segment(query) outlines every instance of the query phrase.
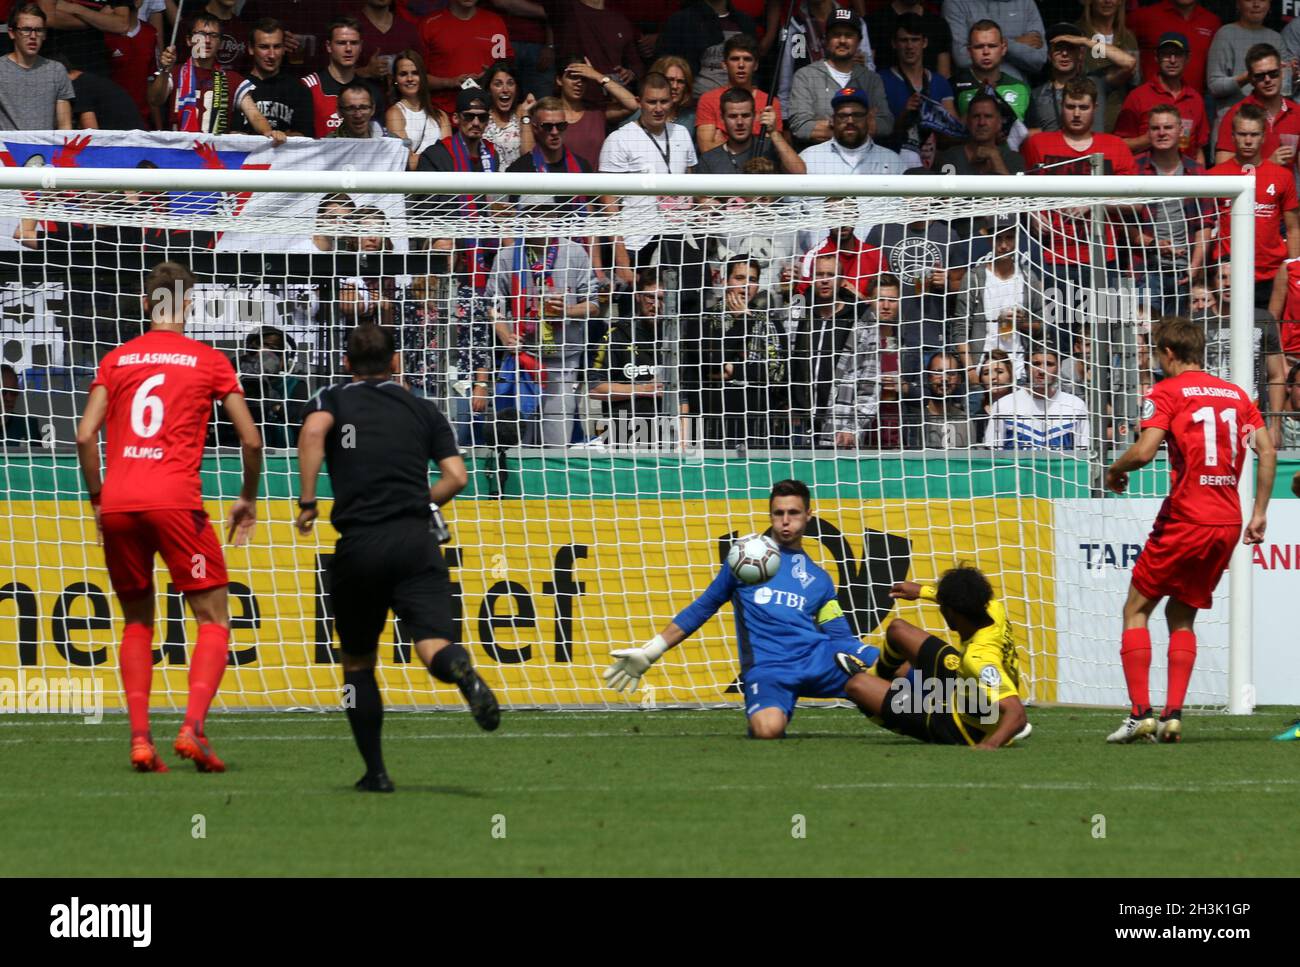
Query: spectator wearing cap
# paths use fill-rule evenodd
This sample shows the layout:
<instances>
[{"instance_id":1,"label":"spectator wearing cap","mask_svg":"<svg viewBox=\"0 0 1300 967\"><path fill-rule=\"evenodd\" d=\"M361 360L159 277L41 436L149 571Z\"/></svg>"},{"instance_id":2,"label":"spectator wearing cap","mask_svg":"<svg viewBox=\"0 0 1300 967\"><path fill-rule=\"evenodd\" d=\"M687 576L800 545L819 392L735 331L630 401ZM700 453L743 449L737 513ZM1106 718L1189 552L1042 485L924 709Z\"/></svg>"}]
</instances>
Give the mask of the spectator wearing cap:
<instances>
[{"instance_id":1,"label":"spectator wearing cap","mask_svg":"<svg viewBox=\"0 0 1300 967\"><path fill-rule=\"evenodd\" d=\"M805 149L800 156L805 162L809 175L846 175L903 174L905 166L897 153L874 142L870 134L873 106L865 91L858 88L843 88L831 98L831 140Z\"/></svg>"},{"instance_id":2,"label":"spectator wearing cap","mask_svg":"<svg viewBox=\"0 0 1300 967\"><path fill-rule=\"evenodd\" d=\"M420 156L416 170L442 172L494 172L499 170L499 161L494 147L483 136L490 115L489 96L476 86L457 91L452 118L455 129L452 135L427 148ZM469 239L466 246L468 266L475 288L481 290L486 284L493 244L478 245L478 240ZM485 205L483 196L461 196L460 213L470 215L477 213ZM448 238L435 241L434 248L446 250L452 247ZM431 196L429 201L436 206L444 206L448 200L445 196Z\"/></svg>"},{"instance_id":3,"label":"spectator wearing cap","mask_svg":"<svg viewBox=\"0 0 1300 967\"><path fill-rule=\"evenodd\" d=\"M1125 0L1083 0L1081 12L1076 22L1076 33L1092 41L1085 50L1084 72L1096 82L1105 99L1107 107L1103 130L1112 131L1124 97L1133 84L1138 62L1138 44L1136 38L1125 23Z\"/></svg>"},{"instance_id":4,"label":"spectator wearing cap","mask_svg":"<svg viewBox=\"0 0 1300 967\"><path fill-rule=\"evenodd\" d=\"M1228 109L1242 100L1252 89L1251 72L1245 62L1248 52L1259 44L1271 44L1276 49L1282 46L1281 34L1264 26L1264 22L1269 10L1269 0L1236 0L1238 20L1221 27L1214 36L1207 57L1208 91L1214 97L1216 118L1222 118Z\"/></svg>"},{"instance_id":5,"label":"spectator wearing cap","mask_svg":"<svg viewBox=\"0 0 1300 967\"><path fill-rule=\"evenodd\" d=\"M1203 161L1210 135L1210 128L1205 109L1204 98L1183 81L1190 47L1183 34L1171 32L1160 37L1157 53L1158 75L1140 85L1127 95L1112 133L1124 140L1135 155L1150 148L1147 123L1150 111L1158 105L1174 106L1180 118L1180 153L1190 158Z\"/></svg>"},{"instance_id":6,"label":"spectator wearing cap","mask_svg":"<svg viewBox=\"0 0 1300 967\"><path fill-rule=\"evenodd\" d=\"M836 0L806 0L793 6L793 11L785 27L785 36L779 49L780 59L776 92L781 101L789 100L794 75L804 67L824 59L827 55L827 35L830 24L855 24L857 29L857 47L853 57L873 73L876 69L873 51L866 22L858 13ZM774 14L769 4L769 14Z\"/></svg>"},{"instance_id":7,"label":"spectator wearing cap","mask_svg":"<svg viewBox=\"0 0 1300 967\"><path fill-rule=\"evenodd\" d=\"M895 122L895 130L888 144L897 149L906 167L930 167L937 152L938 138L932 112L947 112L954 127L957 121L953 91L947 79L924 67L924 52L929 42L922 27L922 20L917 14L907 13L897 17L892 43L896 64L879 72Z\"/></svg>"},{"instance_id":8,"label":"spectator wearing cap","mask_svg":"<svg viewBox=\"0 0 1300 967\"><path fill-rule=\"evenodd\" d=\"M880 76L855 60L862 34L858 18L840 16L848 11L836 10L827 21L825 33L825 58L798 70L793 79L788 106L788 125L795 142L806 146L830 141L833 134L830 104L837 91L852 89L864 92L868 102L874 106L871 137L884 138L893 133L894 119Z\"/></svg>"},{"instance_id":9,"label":"spectator wearing cap","mask_svg":"<svg viewBox=\"0 0 1300 967\"><path fill-rule=\"evenodd\" d=\"M1027 129L1024 122L1030 99L1030 88L1020 76L1005 69L1004 63L1008 47L1002 30L997 23L987 20L974 22L968 34L966 47L971 59L970 66L957 72L952 79L958 113L963 115L972 98L981 92L997 97L1002 118L1002 136L1013 150L1017 150L1027 135Z\"/></svg>"},{"instance_id":10,"label":"spectator wearing cap","mask_svg":"<svg viewBox=\"0 0 1300 967\"><path fill-rule=\"evenodd\" d=\"M1140 51L1140 75L1148 79L1158 74L1156 55L1159 39L1165 34L1171 32L1182 34L1189 41L1189 52L1184 82L1196 92L1204 92L1206 88L1208 55L1214 36L1221 26L1221 18L1194 0L1161 0L1153 5L1141 7L1132 12L1129 24L1137 39Z\"/></svg>"},{"instance_id":11,"label":"spectator wearing cap","mask_svg":"<svg viewBox=\"0 0 1300 967\"><path fill-rule=\"evenodd\" d=\"M448 6L424 19L419 26L424 59L428 70L433 105L449 112L456 105L456 93L467 80L476 80L494 61L513 58L514 54L504 20L495 12L481 8L478 0L449 0Z\"/></svg>"},{"instance_id":12,"label":"spectator wearing cap","mask_svg":"<svg viewBox=\"0 0 1300 967\"><path fill-rule=\"evenodd\" d=\"M710 91L701 96L697 105L695 134L698 150L703 153L723 145L727 139L722 120L720 102L725 91L740 90L750 93L754 102L753 133L758 136L763 130L760 119L764 111L771 105L775 111L775 128L781 128L781 114L779 105L769 99L769 95L755 86L754 74L758 66L758 43L751 35L737 35L728 39L724 46L724 62L728 77L728 86Z\"/></svg>"},{"instance_id":13,"label":"spectator wearing cap","mask_svg":"<svg viewBox=\"0 0 1300 967\"><path fill-rule=\"evenodd\" d=\"M1221 163L1232 158L1235 149L1232 130L1232 120L1243 105L1253 104L1262 110L1267 120L1264 141L1261 151L1262 157L1284 167L1293 165L1296 159L1296 136L1300 134L1300 105L1281 95L1281 60L1277 49L1268 43L1252 47L1245 57L1253 86L1251 94L1229 109L1220 120L1215 148L1215 163Z\"/></svg>"},{"instance_id":14,"label":"spectator wearing cap","mask_svg":"<svg viewBox=\"0 0 1300 967\"><path fill-rule=\"evenodd\" d=\"M749 15L737 10L729 0L699 0L691 4L686 4L666 21L655 49L656 59L672 54L686 59L694 78L693 89L697 97L726 83L726 73L723 61L723 45L728 37L741 33L757 35L757 25Z\"/></svg>"},{"instance_id":15,"label":"spectator wearing cap","mask_svg":"<svg viewBox=\"0 0 1300 967\"><path fill-rule=\"evenodd\" d=\"M0 131L71 129L74 89L64 66L39 55L46 36L46 15L36 3L15 6L8 19L8 31L14 50L0 58Z\"/></svg>"},{"instance_id":16,"label":"spectator wearing cap","mask_svg":"<svg viewBox=\"0 0 1300 967\"><path fill-rule=\"evenodd\" d=\"M1044 24L1036 3L1031 0L945 0L942 11L954 38L968 37L973 25L981 21L990 20L998 25L1006 40L1006 60L1024 77L1031 77L1042 71L1047 61ZM970 49L953 48L955 67L969 69L973 63Z\"/></svg>"},{"instance_id":17,"label":"spectator wearing cap","mask_svg":"<svg viewBox=\"0 0 1300 967\"><path fill-rule=\"evenodd\" d=\"M894 35L898 18L906 13L920 16L920 24L927 41L922 61L926 68L948 78L952 73L952 35L946 20L939 13L939 5L918 0L890 0L868 15L867 22L870 36L877 46L874 51L877 71L883 71L895 65L896 61L891 39Z\"/></svg>"},{"instance_id":18,"label":"spectator wearing cap","mask_svg":"<svg viewBox=\"0 0 1300 967\"><path fill-rule=\"evenodd\" d=\"M1068 82L1084 76L1085 50L1093 44L1092 39L1079 35L1074 24L1058 23L1048 28L1049 68L1047 80L1033 90L1025 120L1031 135L1044 131L1057 131L1061 129L1061 102L1063 89ZM1102 131L1106 111L1103 87L1098 84L1098 102L1093 124L1093 131Z\"/></svg>"},{"instance_id":19,"label":"spectator wearing cap","mask_svg":"<svg viewBox=\"0 0 1300 967\"><path fill-rule=\"evenodd\" d=\"M696 173L715 174L731 174L744 172L749 161L755 158L765 158L771 161L778 172L800 175L807 172L806 164L783 137L779 128L779 116L775 107L769 104L756 119L756 94L744 89L729 88L722 95L719 106L725 140L722 144L701 154ZM762 137L755 137L755 125L763 132Z\"/></svg>"},{"instance_id":20,"label":"spectator wearing cap","mask_svg":"<svg viewBox=\"0 0 1300 967\"><path fill-rule=\"evenodd\" d=\"M971 99L966 109L965 124L969 135L968 140L941 153L936 160L936 169L945 174L1016 174L1024 171L1024 162L1020 154L1010 149L1001 139L1002 118L999 99L990 94L981 93Z\"/></svg>"}]
</instances>

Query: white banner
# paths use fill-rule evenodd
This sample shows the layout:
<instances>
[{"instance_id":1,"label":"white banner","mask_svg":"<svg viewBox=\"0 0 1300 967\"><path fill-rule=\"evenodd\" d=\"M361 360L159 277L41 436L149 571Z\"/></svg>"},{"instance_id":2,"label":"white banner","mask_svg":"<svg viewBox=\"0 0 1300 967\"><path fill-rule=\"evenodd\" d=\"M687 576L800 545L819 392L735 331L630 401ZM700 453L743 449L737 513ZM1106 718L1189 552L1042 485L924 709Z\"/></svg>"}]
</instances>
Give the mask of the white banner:
<instances>
[{"instance_id":1,"label":"white banner","mask_svg":"<svg viewBox=\"0 0 1300 967\"><path fill-rule=\"evenodd\" d=\"M1058 700L1064 703L1126 706L1127 696L1119 655L1123 604L1126 598L1132 568L1162 502L1157 499L1116 501L1076 500L1054 500L1055 581L1058 631ZM1257 704L1300 704L1300 650L1296 646L1295 618L1286 604L1296 592L1295 572L1300 571L1300 502L1281 500L1270 505L1267 542L1254 550L1254 684ZM1198 656L1188 696L1188 704L1225 704L1227 700L1228 637L1228 581L1225 574L1215 593L1214 607L1197 617ZM1168 634L1160 605L1151 624L1153 651L1151 680L1153 701L1158 707L1165 695Z\"/></svg>"},{"instance_id":2,"label":"white banner","mask_svg":"<svg viewBox=\"0 0 1300 967\"><path fill-rule=\"evenodd\" d=\"M221 169L264 170L268 169L387 171L405 171L409 155L401 140L386 138L369 140L292 138L277 148L268 139L254 135L209 136L175 132L110 131L3 132L0 136L0 162L9 167L106 168L185 170ZM225 215L227 230L205 239L196 231L193 244L225 251L304 252L312 243L310 232L291 231L277 236L270 224L282 218L313 222L321 194L174 192L122 195L106 202L125 213L134 204L151 206L153 212L186 224L186 220ZM356 210L377 209L376 232L392 240L394 250L404 250L404 197L397 194L369 195L349 195ZM0 192L10 211L25 206L39 219L40 192ZM18 218L0 218L0 249L17 249ZM253 232L239 232L237 227L240 220L260 223ZM100 196L86 200L86 207L107 204ZM27 247L40 248L39 235Z\"/></svg>"}]
</instances>

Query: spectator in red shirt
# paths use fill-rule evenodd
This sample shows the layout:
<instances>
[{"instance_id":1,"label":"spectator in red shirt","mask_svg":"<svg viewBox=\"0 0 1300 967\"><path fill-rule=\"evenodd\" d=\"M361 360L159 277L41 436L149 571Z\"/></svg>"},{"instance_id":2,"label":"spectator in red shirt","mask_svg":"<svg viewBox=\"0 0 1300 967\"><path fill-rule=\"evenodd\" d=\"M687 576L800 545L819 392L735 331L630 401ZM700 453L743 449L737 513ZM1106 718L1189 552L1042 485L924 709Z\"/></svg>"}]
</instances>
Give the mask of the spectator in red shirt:
<instances>
[{"instance_id":1,"label":"spectator in red shirt","mask_svg":"<svg viewBox=\"0 0 1300 967\"><path fill-rule=\"evenodd\" d=\"M758 44L754 37L740 33L724 42L723 59L729 82L727 86L713 89L700 96L696 111L695 132L698 149L701 154L721 145L727 141L720 105L721 97L726 90L733 87L753 93L755 105L754 135L762 133L761 116L769 103L769 94L756 88L754 75L758 65ZM782 126L779 103L773 102L776 113L776 125L779 130Z\"/></svg>"},{"instance_id":2,"label":"spectator in red shirt","mask_svg":"<svg viewBox=\"0 0 1300 967\"><path fill-rule=\"evenodd\" d=\"M359 78L371 91L374 103L382 111L386 104L384 87L371 79L360 77L356 67L363 55L360 26L352 17L339 17L330 23L326 36L325 50L329 60L325 70L307 75L302 81L312 96L315 133L319 139L331 135L342 123L337 107L337 98L343 87Z\"/></svg>"},{"instance_id":3,"label":"spectator in red shirt","mask_svg":"<svg viewBox=\"0 0 1300 967\"><path fill-rule=\"evenodd\" d=\"M1132 152L1136 154L1151 148L1147 127L1148 114L1155 106L1167 104L1175 107L1181 119L1179 149L1183 155L1202 161L1209 141L1210 129L1203 96L1184 82L1189 49L1187 38L1181 34L1171 32L1161 36L1157 51L1158 74L1129 93L1117 119L1114 134L1124 140Z\"/></svg>"},{"instance_id":4,"label":"spectator in red shirt","mask_svg":"<svg viewBox=\"0 0 1300 967\"><path fill-rule=\"evenodd\" d=\"M476 80L494 61L513 58L513 53L505 23L498 14L478 8L479 0L450 0L449 7L426 18L420 26L420 35L434 106L450 113L455 109L456 93L467 80Z\"/></svg>"},{"instance_id":5,"label":"spectator in red shirt","mask_svg":"<svg viewBox=\"0 0 1300 967\"><path fill-rule=\"evenodd\" d=\"M239 15L236 9L238 0L209 0L202 10L216 18L222 23L222 38L216 57L217 66L246 75L251 67L247 51L249 36L249 21Z\"/></svg>"},{"instance_id":6,"label":"spectator in red shirt","mask_svg":"<svg viewBox=\"0 0 1300 967\"><path fill-rule=\"evenodd\" d=\"M1300 139L1300 107L1294 102L1281 96L1281 62L1277 49L1270 44L1257 44L1247 52L1246 63L1253 89L1252 93L1226 112L1220 125L1215 158L1217 164L1231 158L1235 150L1232 129L1233 118L1242 105L1252 104L1263 110L1266 120L1265 138L1261 150L1261 155L1276 164L1286 167L1294 165L1296 158L1296 147Z\"/></svg>"},{"instance_id":7,"label":"spectator in red shirt","mask_svg":"<svg viewBox=\"0 0 1300 967\"><path fill-rule=\"evenodd\" d=\"M639 32L622 12L608 8L606 0L541 0L554 33L556 53L561 57L577 54L585 57L596 70L612 77L625 87L632 89L638 77L644 76L644 66L638 47ZM603 105L606 99L602 90L589 87L587 92L593 105Z\"/></svg>"},{"instance_id":8,"label":"spectator in red shirt","mask_svg":"<svg viewBox=\"0 0 1300 967\"><path fill-rule=\"evenodd\" d=\"M1268 309L1276 284L1278 305L1285 299L1285 274L1279 271L1284 260L1300 257L1300 209L1294 177L1291 171L1263 158L1263 148L1266 136L1267 118L1262 107L1244 101L1237 109L1231 123L1234 152L1232 157L1210 169L1209 175L1239 175L1252 170L1256 180L1255 228L1255 306ZM1220 211L1217 242L1214 258L1224 262L1230 255L1230 217L1226 208ZM1286 230L1286 238L1281 237L1283 223Z\"/></svg>"},{"instance_id":9,"label":"spectator in red shirt","mask_svg":"<svg viewBox=\"0 0 1300 967\"><path fill-rule=\"evenodd\" d=\"M109 52L110 78L130 96L141 116L140 127L149 127L150 112L147 97L148 78L154 72L157 56L158 33L150 23L136 19L126 33L105 33L104 39ZM133 7L138 8L140 0L133 0Z\"/></svg>"},{"instance_id":10,"label":"spectator in red shirt","mask_svg":"<svg viewBox=\"0 0 1300 967\"><path fill-rule=\"evenodd\" d=\"M1194 0L1163 0L1153 5L1140 8L1133 12L1129 25L1137 38L1141 53L1141 76L1154 78L1158 73L1156 54L1161 36L1169 32L1180 33L1189 40L1189 55L1184 80L1195 92L1202 93L1206 90L1208 55L1214 36L1222 25L1220 18Z\"/></svg>"},{"instance_id":11,"label":"spectator in red shirt","mask_svg":"<svg viewBox=\"0 0 1300 967\"><path fill-rule=\"evenodd\" d=\"M1027 174L1087 175L1092 173L1090 156L1099 152L1104 158L1104 175L1136 175L1133 155L1124 142L1114 135L1092 131L1097 105L1095 81L1086 77L1070 81L1062 92L1061 131L1039 133L1028 138L1022 148ZM1115 258L1114 231L1109 217L1105 227L1104 250L1105 265L1092 266L1091 249L1093 234L1091 210L1085 207L1079 210L1038 213L1032 221L1042 238L1044 284L1049 292L1055 287L1064 299L1071 291L1080 292L1094 284L1092 272L1099 269L1104 280ZM1072 323L1078 318L1067 309L1061 324L1049 335L1057 338L1057 348L1068 352L1073 346Z\"/></svg>"}]
</instances>

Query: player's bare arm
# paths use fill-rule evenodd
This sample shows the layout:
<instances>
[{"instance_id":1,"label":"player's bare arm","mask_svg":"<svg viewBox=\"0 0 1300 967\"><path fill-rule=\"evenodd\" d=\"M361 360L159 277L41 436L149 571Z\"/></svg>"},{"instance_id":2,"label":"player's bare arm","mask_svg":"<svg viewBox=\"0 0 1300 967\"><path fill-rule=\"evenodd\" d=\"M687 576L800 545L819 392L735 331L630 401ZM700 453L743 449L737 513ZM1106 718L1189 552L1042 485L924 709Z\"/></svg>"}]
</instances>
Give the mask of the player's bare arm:
<instances>
[{"instance_id":1,"label":"player's bare arm","mask_svg":"<svg viewBox=\"0 0 1300 967\"><path fill-rule=\"evenodd\" d=\"M468 474L463 460L460 456L446 457L438 462L440 477L430 488L430 501L440 507L445 505L464 489L468 482Z\"/></svg>"},{"instance_id":2,"label":"player's bare arm","mask_svg":"<svg viewBox=\"0 0 1300 967\"><path fill-rule=\"evenodd\" d=\"M316 505L318 476L324 460L326 437L334 423L333 415L324 410L316 410L308 415L301 429L298 442L299 474L300 479L299 492L300 509L295 523L299 533L305 536L311 533L315 521L319 515Z\"/></svg>"},{"instance_id":3,"label":"player's bare arm","mask_svg":"<svg viewBox=\"0 0 1300 967\"><path fill-rule=\"evenodd\" d=\"M1138 438L1106 471L1106 488L1116 493L1122 493L1127 489L1129 473L1146 466L1154 460L1166 435L1166 429L1155 427L1148 427L1142 431Z\"/></svg>"},{"instance_id":4,"label":"player's bare arm","mask_svg":"<svg viewBox=\"0 0 1300 967\"><path fill-rule=\"evenodd\" d=\"M244 546L252 537L256 521L256 500L263 463L261 437L242 393L230 393L222 401L225 412L230 419L240 438L243 472L243 477L240 496L232 506L228 523L227 540L237 546Z\"/></svg>"},{"instance_id":5,"label":"player's bare arm","mask_svg":"<svg viewBox=\"0 0 1300 967\"><path fill-rule=\"evenodd\" d=\"M1267 525L1266 514L1276 476L1277 456L1271 433L1265 427L1250 435L1250 441L1256 452L1258 462L1254 502L1251 517L1244 531L1243 544L1257 544L1262 543Z\"/></svg>"},{"instance_id":6,"label":"player's bare arm","mask_svg":"<svg viewBox=\"0 0 1300 967\"><path fill-rule=\"evenodd\" d=\"M998 723L996 729L972 748L984 750L1001 748L1007 745L1024 728L1028 721L1026 710L1018 696L1009 696L998 703Z\"/></svg>"},{"instance_id":7,"label":"player's bare arm","mask_svg":"<svg viewBox=\"0 0 1300 967\"><path fill-rule=\"evenodd\" d=\"M90 393L77 432L77 446L79 463L95 517L97 537L101 544L99 498L102 487L102 476L99 449L99 434L107 414L108 404L108 392L103 386L95 386Z\"/></svg>"}]
</instances>

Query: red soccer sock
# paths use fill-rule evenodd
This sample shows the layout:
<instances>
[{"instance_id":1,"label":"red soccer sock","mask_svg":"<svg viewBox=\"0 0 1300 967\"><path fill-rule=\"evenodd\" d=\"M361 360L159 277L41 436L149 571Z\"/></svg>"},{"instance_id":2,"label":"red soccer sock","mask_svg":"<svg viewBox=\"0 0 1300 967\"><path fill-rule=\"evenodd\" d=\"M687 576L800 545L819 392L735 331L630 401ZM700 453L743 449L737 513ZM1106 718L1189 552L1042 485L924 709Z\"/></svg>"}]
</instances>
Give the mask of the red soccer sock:
<instances>
[{"instance_id":1,"label":"red soccer sock","mask_svg":"<svg viewBox=\"0 0 1300 967\"><path fill-rule=\"evenodd\" d=\"M1189 685L1197 652L1196 637L1194 632L1188 628L1172 631L1170 638L1168 666L1168 691L1164 712L1181 711Z\"/></svg>"},{"instance_id":2,"label":"red soccer sock","mask_svg":"<svg viewBox=\"0 0 1300 967\"><path fill-rule=\"evenodd\" d=\"M120 675L126 699L132 739L149 735L149 704L153 667L152 641L154 632L151 626L133 623L125 625L119 650Z\"/></svg>"},{"instance_id":3,"label":"red soccer sock","mask_svg":"<svg viewBox=\"0 0 1300 967\"><path fill-rule=\"evenodd\" d=\"M1149 631L1145 628L1125 629L1122 636L1121 659L1128 691L1132 705L1132 714L1136 716L1151 708L1149 689L1149 673L1151 661L1151 643Z\"/></svg>"},{"instance_id":4,"label":"red soccer sock","mask_svg":"<svg viewBox=\"0 0 1300 967\"><path fill-rule=\"evenodd\" d=\"M216 624L205 624L199 626L197 642L192 656L189 677L189 697L184 724L202 736L204 722L211 703L217 691L227 664L229 645L229 629Z\"/></svg>"}]
</instances>

